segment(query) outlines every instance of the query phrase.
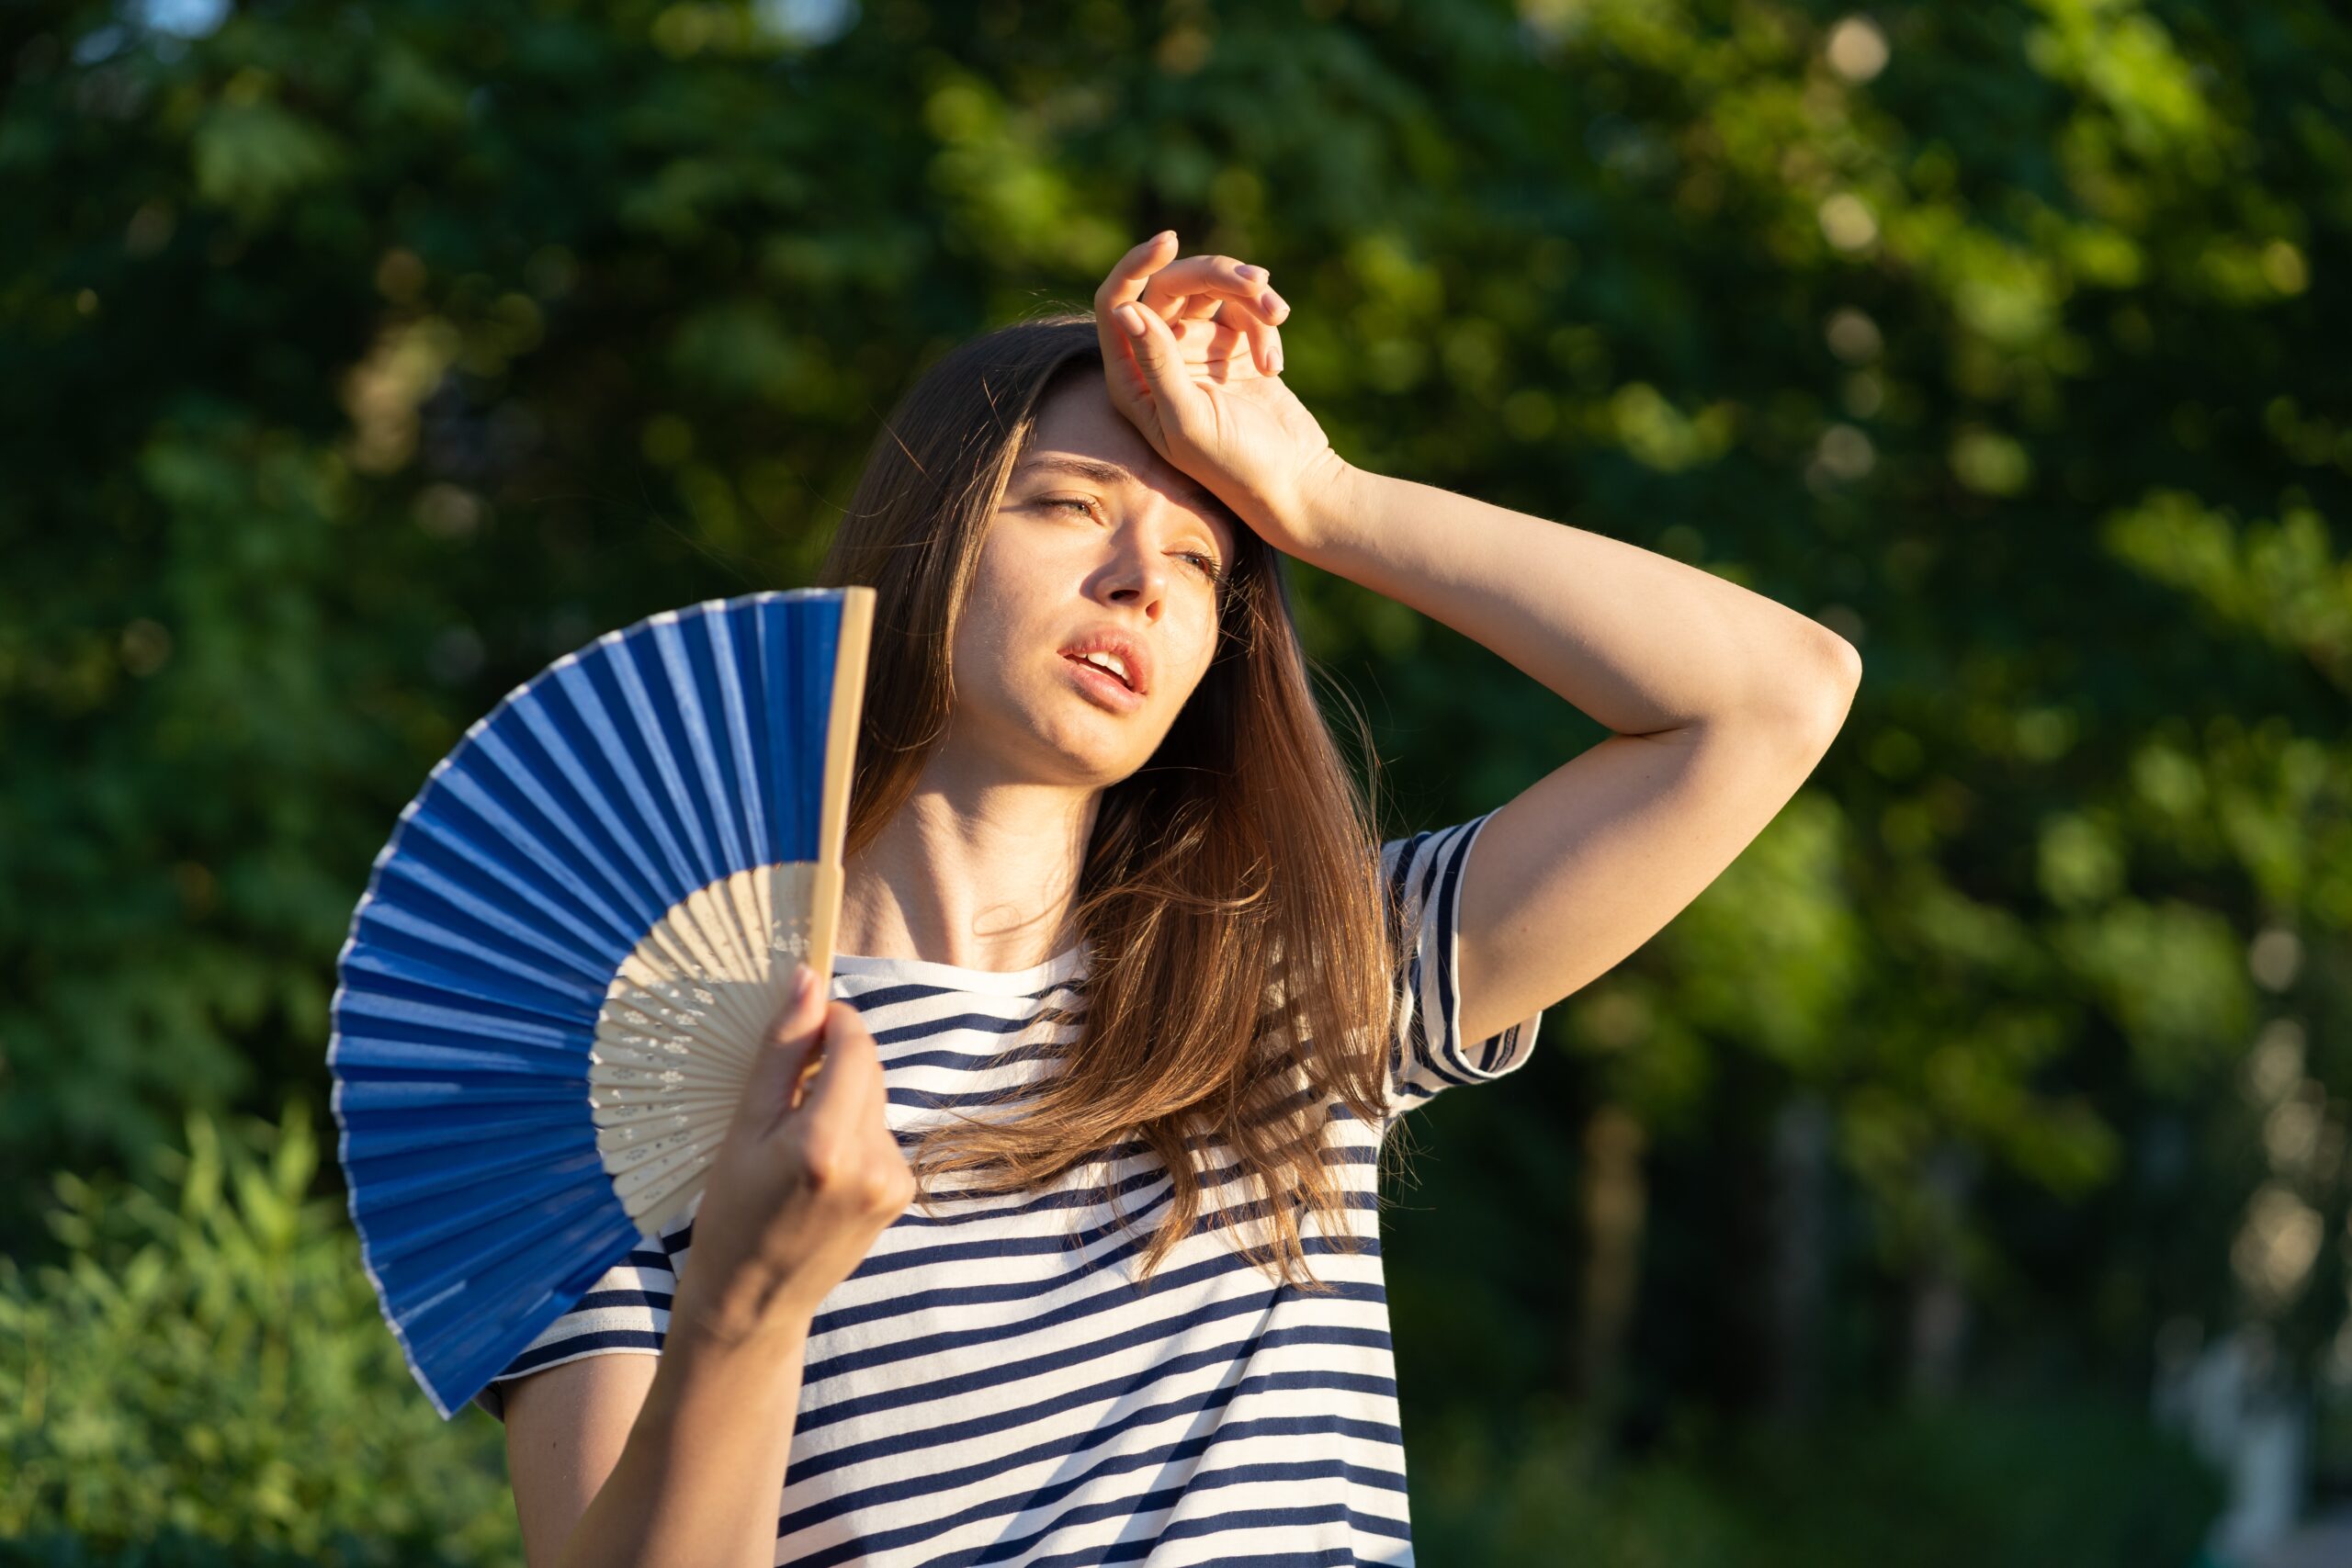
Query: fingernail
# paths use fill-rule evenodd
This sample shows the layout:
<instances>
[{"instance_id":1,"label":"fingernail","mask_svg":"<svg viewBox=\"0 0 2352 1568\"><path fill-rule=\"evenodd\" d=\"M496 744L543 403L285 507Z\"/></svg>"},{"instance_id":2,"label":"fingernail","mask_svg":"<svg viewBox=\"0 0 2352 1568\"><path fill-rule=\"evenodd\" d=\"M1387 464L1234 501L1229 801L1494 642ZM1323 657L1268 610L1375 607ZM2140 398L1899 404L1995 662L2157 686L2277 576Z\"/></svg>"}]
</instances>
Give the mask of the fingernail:
<instances>
[{"instance_id":1,"label":"fingernail","mask_svg":"<svg viewBox=\"0 0 2352 1568\"><path fill-rule=\"evenodd\" d=\"M1236 268L1237 276L1250 281L1257 281L1267 276L1265 268L1252 265L1244 265Z\"/></svg>"},{"instance_id":2,"label":"fingernail","mask_svg":"<svg viewBox=\"0 0 2352 1568\"><path fill-rule=\"evenodd\" d=\"M1171 230L1163 230L1154 236L1153 241L1155 244L1173 239L1175 235L1175 231Z\"/></svg>"},{"instance_id":3,"label":"fingernail","mask_svg":"<svg viewBox=\"0 0 2352 1568\"><path fill-rule=\"evenodd\" d=\"M815 976L812 967L804 961L796 964L792 983L792 1004L797 1007L806 1002L813 987Z\"/></svg>"},{"instance_id":4,"label":"fingernail","mask_svg":"<svg viewBox=\"0 0 2352 1568\"><path fill-rule=\"evenodd\" d=\"M1123 326L1133 335L1140 337L1144 335L1146 328L1140 312L1134 305L1123 304L1114 308L1114 312Z\"/></svg>"},{"instance_id":5,"label":"fingernail","mask_svg":"<svg viewBox=\"0 0 2352 1568\"><path fill-rule=\"evenodd\" d=\"M1289 313L1290 308L1281 297L1269 290L1266 296L1269 312L1278 317L1284 317Z\"/></svg>"}]
</instances>

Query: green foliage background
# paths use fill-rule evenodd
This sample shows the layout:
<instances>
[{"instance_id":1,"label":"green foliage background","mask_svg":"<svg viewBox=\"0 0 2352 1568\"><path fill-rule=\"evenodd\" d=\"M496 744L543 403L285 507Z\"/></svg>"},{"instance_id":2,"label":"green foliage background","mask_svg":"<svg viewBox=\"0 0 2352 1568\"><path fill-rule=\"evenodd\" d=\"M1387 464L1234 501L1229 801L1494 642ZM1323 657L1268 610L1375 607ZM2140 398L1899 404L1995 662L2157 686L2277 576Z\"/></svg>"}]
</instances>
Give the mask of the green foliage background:
<instances>
[{"instance_id":1,"label":"green foliage background","mask_svg":"<svg viewBox=\"0 0 2352 1568\"><path fill-rule=\"evenodd\" d=\"M494 1429L433 1421L377 1321L320 1145L333 964L373 855L430 766L503 691L599 631L690 600L807 581L883 410L930 355L989 324L1087 297L1112 258L1152 230L1269 265L1288 300L1287 376L1349 458L1692 560L1823 620L1861 648L1866 682L1836 750L1766 833L1659 938L1558 1009L1513 1089L1433 1103L1388 1249L1423 1559L1537 1562L1566 1539L1598 1562L1876 1561L1905 1519L1968 1562L2185 1562L2219 1494L2141 1415L2159 1342L2254 1323L2323 1414L2322 1464L2343 1475L2347 1298L2352 570L2340 541L2352 469L2352 20L2329 1L1933 0L1860 13L1785 0L1272 0L1269 3L318 4L284 0L193 22L202 6L19 5L0 20L0 1536L42 1562L149 1541L154 1561L207 1561L208 1540L346 1561L515 1561ZM1496 806L1600 733L1481 648L1370 593L1301 569L1309 645L1374 718L1403 829Z\"/></svg>"}]
</instances>

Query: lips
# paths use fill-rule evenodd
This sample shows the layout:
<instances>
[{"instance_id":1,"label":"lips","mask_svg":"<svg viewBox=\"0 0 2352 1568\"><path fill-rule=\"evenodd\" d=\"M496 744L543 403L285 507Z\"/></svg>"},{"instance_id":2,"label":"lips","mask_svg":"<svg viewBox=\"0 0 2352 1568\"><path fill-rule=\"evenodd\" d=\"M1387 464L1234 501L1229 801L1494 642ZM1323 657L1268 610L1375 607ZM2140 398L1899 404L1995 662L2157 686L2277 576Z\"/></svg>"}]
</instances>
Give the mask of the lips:
<instances>
[{"instance_id":1,"label":"lips","mask_svg":"<svg viewBox=\"0 0 2352 1568\"><path fill-rule=\"evenodd\" d=\"M1071 668L1072 679L1083 695L1099 707L1122 715L1139 712L1145 705L1145 698L1128 689L1109 671L1079 659L1069 659L1065 660Z\"/></svg>"},{"instance_id":2,"label":"lips","mask_svg":"<svg viewBox=\"0 0 2352 1568\"><path fill-rule=\"evenodd\" d=\"M1091 629L1057 651L1064 657L1096 670L1134 695L1141 696L1150 692L1153 673L1150 655L1140 641L1115 626L1105 626ZM1125 667L1125 677L1100 666L1088 663L1084 656L1093 653L1113 654Z\"/></svg>"},{"instance_id":3,"label":"lips","mask_svg":"<svg viewBox=\"0 0 2352 1568\"><path fill-rule=\"evenodd\" d=\"M1134 689L1130 682L1121 677L1117 670L1080 655L1065 655L1070 661L1111 678L1130 691Z\"/></svg>"}]
</instances>

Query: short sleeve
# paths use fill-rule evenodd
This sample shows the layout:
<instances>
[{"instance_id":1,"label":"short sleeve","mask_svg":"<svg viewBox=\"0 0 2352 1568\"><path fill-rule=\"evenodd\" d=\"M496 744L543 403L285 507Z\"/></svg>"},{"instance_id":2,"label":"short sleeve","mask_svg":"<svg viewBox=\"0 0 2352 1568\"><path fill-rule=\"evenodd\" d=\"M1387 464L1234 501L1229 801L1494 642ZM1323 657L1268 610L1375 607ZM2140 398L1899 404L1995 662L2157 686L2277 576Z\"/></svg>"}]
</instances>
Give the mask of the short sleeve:
<instances>
[{"instance_id":1,"label":"short sleeve","mask_svg":"<svg viewBox=\"0 0 2352 1568\"><path fill-rule=\"evenodd\" d=\"M665 1339L677 1278L668 1235L655 1240L640 1240L633 1250L602 1275L570 1310L548 1325L472 1400L502 1422L505 1419L503 1382L589 1356L622 1352L659 1354Z\"/></svg>"},{"instance_id":2,"label":"short sleeve","mask_svg":"<svg viewBox=\"0 0 2352 1568\"><path fill-rule=\"evenodd\" d=\"M1458 964L1459 914L1463 881L1471 846L1491 812L1464 823L1385 841L1380 851L1396 924L1392 929L1396 962L1389 1064L1390 1121L1449 1087L1492 1080L1524 1065L1534 1043L1542 1016L1540 1010L1483 1040L1469 1043L1461 1039L1462 1001Z\"/></svg>"}]
</instances>

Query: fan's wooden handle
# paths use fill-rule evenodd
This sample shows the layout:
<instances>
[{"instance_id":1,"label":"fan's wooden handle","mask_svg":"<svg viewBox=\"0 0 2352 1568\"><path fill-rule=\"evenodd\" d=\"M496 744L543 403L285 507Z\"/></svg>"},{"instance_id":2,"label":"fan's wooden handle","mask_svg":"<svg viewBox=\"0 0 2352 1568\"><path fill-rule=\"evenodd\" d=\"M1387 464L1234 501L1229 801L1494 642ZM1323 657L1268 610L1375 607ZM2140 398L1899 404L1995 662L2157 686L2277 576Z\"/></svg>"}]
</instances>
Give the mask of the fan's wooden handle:
<instances>
[{"instance_id":1,"label":"fan's wooden handle","mask_svg":"<svg viewBox=\"0 0 2352 1568\"><path fill-rule=\"evenodd\" d=\"M812 869L808 963L829 997L845 877L842 863L847 813L854 788L857 740L860 733L876 592L871 587L853 585L844 589L819 818L819 857ZM820 1037L799 1071L788 1095L787 1109L798 1109L808 1086L823 1066L823 1042Z\"/></svg>"},{"instance_id":2,"label":"fan's wooden handle","mask_svg":"<svg viewBox=\"0 0 2352 1568\"><path fill-rule=\"evenodd\" d=\"M844 587L818 825L818 852L810 911L810 949L807 960L829 995L844 880L842 865L847 816L854 784L857 741L860 734L876 592L870 586Z\"/></svg>"},{"instance_id":3,"label":"fan's wooden handle","mask_svg":"<svg viewBox=\"0 0 2352 1568\"><path fill-rule=\"evenodd\" d=\"M792 1086L787 1098L787 1110L797 1111L804 1100L807 1088L822 1066L822 1041L805 1062Z\"/></svg>"}]
</instances>

